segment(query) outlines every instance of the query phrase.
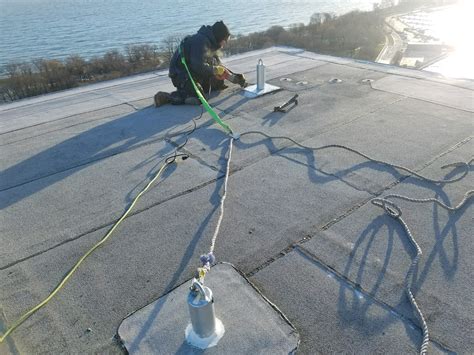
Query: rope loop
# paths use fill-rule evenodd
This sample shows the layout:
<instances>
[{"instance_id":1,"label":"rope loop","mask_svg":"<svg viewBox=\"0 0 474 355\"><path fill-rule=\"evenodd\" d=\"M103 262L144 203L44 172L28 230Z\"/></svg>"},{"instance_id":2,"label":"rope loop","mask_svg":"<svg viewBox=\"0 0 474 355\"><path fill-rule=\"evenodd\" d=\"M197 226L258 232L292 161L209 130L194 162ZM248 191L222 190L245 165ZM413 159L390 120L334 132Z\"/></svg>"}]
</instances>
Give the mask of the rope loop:
<instances>
[{"instance_id":1,"label":"rope loop","mask_svg":"<svg viewBox=\"0 0 474 355\"><path fill-rule=\"evenodd\" d=\"M469 165L471 164L471 160L470 162L455 162L451 163L441 166L441 169L445 169L451 167L456 168L460 167L464 167L467 174L469 171Z\"/></svg>"},{"instance_id":2,"label":"rope loop","mask_svg":"<svg viewBox=\"0 0 474 355\"><path fill-rule=\"evenodd\" d=\"M402 214L402 212L399 206L392 202L384 198L375 198L371 200L371 203L375 205L384 209L384 210L390 217L395 218L400 218Z\"/></svg>"}]
</instances>

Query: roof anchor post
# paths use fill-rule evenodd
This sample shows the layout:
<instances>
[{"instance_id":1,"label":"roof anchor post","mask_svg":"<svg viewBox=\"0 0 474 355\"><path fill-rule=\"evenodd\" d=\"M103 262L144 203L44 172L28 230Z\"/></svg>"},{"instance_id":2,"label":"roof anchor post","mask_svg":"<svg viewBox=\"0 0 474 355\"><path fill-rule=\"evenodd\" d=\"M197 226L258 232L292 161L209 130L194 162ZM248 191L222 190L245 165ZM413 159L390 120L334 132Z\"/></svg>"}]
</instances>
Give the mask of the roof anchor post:
<instances>
[{"instance_id":1,"label":"roof anchor post","mask_svg":"<svg viewBox=\"0 0 474 355\"><path fill-rule=\"evenodd\" d=\"M215 346L223 336L225 331L224 326L220 320L215 315L213 294L210 288L203 285L196 279L193 279L193 281L187 300L191 323L186 327L185 334L186 341L191 345L200 349L206 349Z\"/></svg>"}]
</instances>

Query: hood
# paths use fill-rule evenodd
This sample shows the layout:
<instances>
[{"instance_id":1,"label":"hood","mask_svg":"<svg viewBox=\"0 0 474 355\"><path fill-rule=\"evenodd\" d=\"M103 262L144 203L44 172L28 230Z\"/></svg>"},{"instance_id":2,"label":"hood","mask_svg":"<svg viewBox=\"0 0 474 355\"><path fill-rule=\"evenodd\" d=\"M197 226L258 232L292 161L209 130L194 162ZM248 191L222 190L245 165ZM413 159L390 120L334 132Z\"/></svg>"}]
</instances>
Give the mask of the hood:
<instances>
[{"instance_id":1,"label":"hood","mask_svg":"<svg viewBox=\"0 0 474 355\"><path fill-rule=\"evenodd\" d=\"M210 42L213 49L219 49L219 46L212 30L212 26L207 25L203 25L198 31L197 33L202 35L209 39Z\"/></svg>"}]
</instances>

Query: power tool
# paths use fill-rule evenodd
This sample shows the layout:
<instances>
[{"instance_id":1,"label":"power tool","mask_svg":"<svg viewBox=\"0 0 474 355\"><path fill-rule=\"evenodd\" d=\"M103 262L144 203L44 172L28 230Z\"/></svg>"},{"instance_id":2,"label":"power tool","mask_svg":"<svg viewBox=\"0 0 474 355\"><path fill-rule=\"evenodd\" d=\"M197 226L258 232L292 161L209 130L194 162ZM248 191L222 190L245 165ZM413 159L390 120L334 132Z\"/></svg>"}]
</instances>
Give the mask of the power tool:
<instances>
[{"instance_id":1,"label":"power tool","mask_svg":"<svg viewBox=\"0 0 474 355\"><path fill-rule=\"evenodd\" d=\"M232 82L232 83L240 85L242 88L247 86L248 85L243 74L235 73L229 69L219 64L216 68L216 72L217 76L221 76L225 73L226 69L229 74L229 75L224 78L228 80L228 81Z\"/></svg>"}]
</instances>

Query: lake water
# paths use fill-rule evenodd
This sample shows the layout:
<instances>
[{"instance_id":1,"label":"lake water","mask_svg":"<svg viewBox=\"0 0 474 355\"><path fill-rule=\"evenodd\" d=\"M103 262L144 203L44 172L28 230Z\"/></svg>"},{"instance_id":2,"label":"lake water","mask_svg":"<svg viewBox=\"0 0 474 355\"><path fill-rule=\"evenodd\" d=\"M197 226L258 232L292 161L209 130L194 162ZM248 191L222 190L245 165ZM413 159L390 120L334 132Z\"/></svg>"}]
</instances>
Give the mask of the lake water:
<instances>
[{"instance_id":1,"label":"lake water","mask_svg":"<svg viewBox=\"0 0 474 355\"><path fill-rule=\"evenodd\" d=\"M202 24L211 24L218 20L224 20L233 34L245 34L266 29L273 25L285 26L294 23L308 23L312 14L318 12L329 12L340 14L356 9L365 11L372 9L375 0L263 0L254 1L220 0L186 1L180 0L0 0L0 68L10 61L28 61L35 58L55 58L62 59L71 54L78 54L86 58L96 55L101 55L112 49L123 50L127 44L147 43L160 45L162 40L171 35L193 34Z\"/></svg>"},{"instance_id":2,"label":"lake water","mask_svg":"<svg viewBox=\"0 0 474 355\"><path fill-rule=\"evenodd\" d=\"M144 43L160 45L163 40L172 35L181 36L194 33L202 24L211 24L218 20L225 20L233 34L246 34L267 29L274 25L286 26L296 23L308 23L312 14L318 12L328 12L340 15L356 9L364 11L372 10L374 4L381 0L260 0L256 2L236 0L197 0L193 1L175 0L0 0L0 77L4 72L4 65L12 61L29 61L36 58L63 59L72 54L78 54L85 58L103 54L112 49L123 50L127 44L139 44ZM471 37L474 32L472 17L474 13L474 0L459 0L457 5L434 11L421 12L414 16L422 16L425 32L456 48L454 54L426 69L452 77L474 79L474 42Z\"/></svg>"}]
</instances>

